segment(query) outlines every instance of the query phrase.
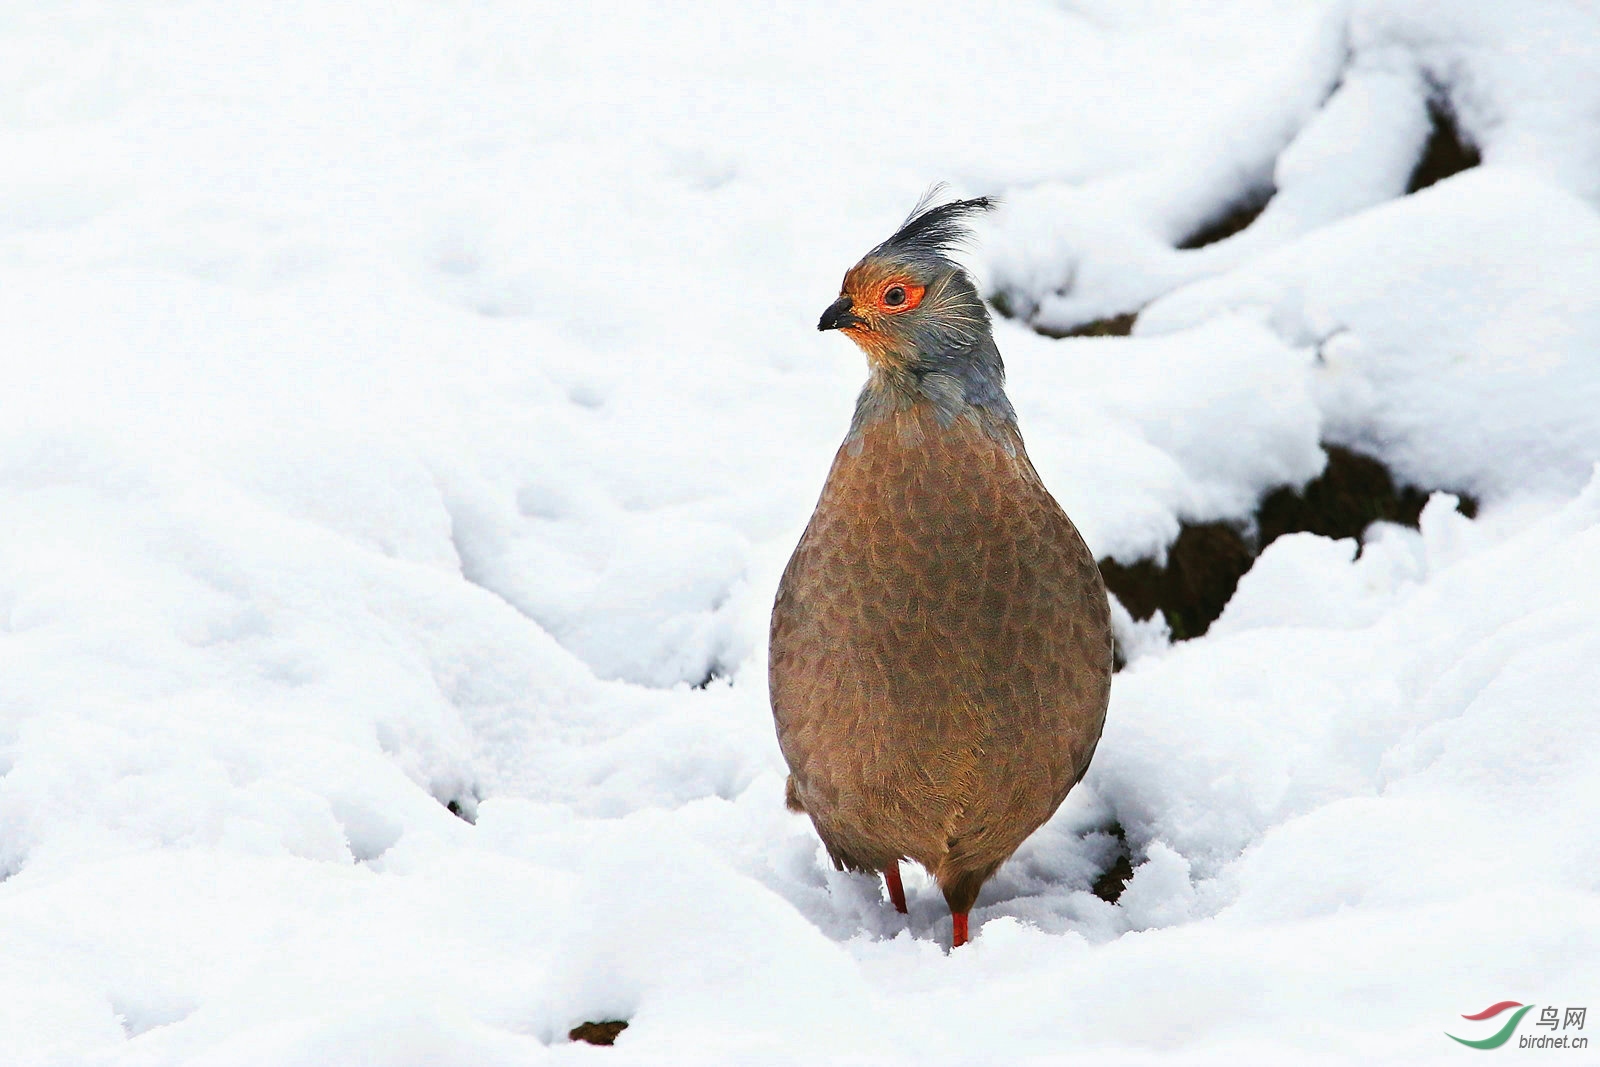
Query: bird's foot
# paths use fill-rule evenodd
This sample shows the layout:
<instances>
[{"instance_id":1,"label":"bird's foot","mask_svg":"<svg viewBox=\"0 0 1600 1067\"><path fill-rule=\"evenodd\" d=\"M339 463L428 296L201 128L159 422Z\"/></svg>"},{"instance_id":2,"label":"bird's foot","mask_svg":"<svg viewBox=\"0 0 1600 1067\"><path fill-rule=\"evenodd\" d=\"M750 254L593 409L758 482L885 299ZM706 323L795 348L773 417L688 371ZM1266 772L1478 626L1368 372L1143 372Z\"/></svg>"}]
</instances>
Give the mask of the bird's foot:
<instances>
[{"instance_id":1,"label":"bird's foot","mask_svg":"<svg viewBox=\"0 0 1600 1067\"><path fill-rule=\"evenodd\" d=\"M960 947L968 942L968 913L952 913L952 948Z\"/></svg>"},{"instance_id":2,"label":"bird's foot","mask_svg":"<svg viewBox=\"0 0 1600 1067\"><path fill-rule=\"evenodd\" d=\"M884 873L886 883L890 900L898 913L907 914L907 907L905 894L899 870L898 861L894 861Z\"/></svg>"}]
</instances>

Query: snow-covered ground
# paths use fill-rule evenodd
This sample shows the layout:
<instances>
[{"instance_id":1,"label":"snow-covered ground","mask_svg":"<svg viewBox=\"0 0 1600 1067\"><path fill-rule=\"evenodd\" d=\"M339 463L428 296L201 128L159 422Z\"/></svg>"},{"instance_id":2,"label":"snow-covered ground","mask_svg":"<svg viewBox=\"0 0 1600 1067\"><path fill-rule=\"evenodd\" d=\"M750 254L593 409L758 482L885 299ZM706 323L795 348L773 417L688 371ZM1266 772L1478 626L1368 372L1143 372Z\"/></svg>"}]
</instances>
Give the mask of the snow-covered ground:
<instances>
[{"instance_id":1,"label":"snow-covered ground","mask_svg":"<svg viewBox=\"0 0 1600 1067\"><path fill-rule=\"evenodd\" d=\"M1459 1019L1498 1000L1580 1006L1600 998L1600 59L1600 10L1582 1L1067 0L1009 5L939 0L909 10L836 4L156 3L10 4L0 22L0 1064L1099 1063L1456 1062L1491 1025ZM808 515L865 373L858 351L813 326L843 273L936 178L1008 201L983 227L973 270L1045 328L1145 308L1131 338L1050 340L1012 321L997 324L1023 432L1039 470L1101 556L1160 557L1184 520L1246 522L1262 493L1316 476L1331 442L1379 456L1406 482L1476 494L1475 520L1436 496L1417 530L1376 525L1360 545L1297 533L1269 545L1207 636L1169 648L1155 624L1123 631L1130 651L1090 777L979 898L975 943L950 955L943 899L908 866L909 921L889 909L875 880L833 872L805 818L787 813L766 697L765 625L778 574ZM1481 151L1482 165L1405 196L1432 106ZM1255 225L1206 249L1173 247L1237 203L1277 192ZM1136 871L1116 905L1092 895L1119 823ZM610 1050L567 1041L578 1022L630 1020Z\"/></svg>"}]
</instances>

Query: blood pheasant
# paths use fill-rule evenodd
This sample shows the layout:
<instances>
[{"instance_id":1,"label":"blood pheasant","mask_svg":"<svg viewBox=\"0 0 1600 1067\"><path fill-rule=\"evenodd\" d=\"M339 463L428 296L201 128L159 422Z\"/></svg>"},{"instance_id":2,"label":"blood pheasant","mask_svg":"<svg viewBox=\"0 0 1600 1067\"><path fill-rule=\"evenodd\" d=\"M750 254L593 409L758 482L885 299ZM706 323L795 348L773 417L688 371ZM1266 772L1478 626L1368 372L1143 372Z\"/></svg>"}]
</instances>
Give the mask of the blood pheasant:
<instances>
[{"instance_id":1,"label":"blood pheasant","mask_svg":"<svg viewBox=\"0 0 1600 1067\"><path fill-rule=\"evenodd\" d=\"M769 680L778 740L790 768L787 803L809 815L836 867L884 873L893 905L906 911L898 861L905 857L923 865L938 882L953 915L953 946L967 941L967 915L985 881L1056 809L1089 766L1104 723L1112 672L1112 637L1106 592L1093 556L1028 460L1003 383L1004 372L983 301L950 252L967 235L963 219L991 205L985 198L930 205L927 197L899 229L846 273L840 297L821 315L819 330L841 329L865 351L871 372L812 517L782 577L771 620Z\"/></svg>"}]
</instances>

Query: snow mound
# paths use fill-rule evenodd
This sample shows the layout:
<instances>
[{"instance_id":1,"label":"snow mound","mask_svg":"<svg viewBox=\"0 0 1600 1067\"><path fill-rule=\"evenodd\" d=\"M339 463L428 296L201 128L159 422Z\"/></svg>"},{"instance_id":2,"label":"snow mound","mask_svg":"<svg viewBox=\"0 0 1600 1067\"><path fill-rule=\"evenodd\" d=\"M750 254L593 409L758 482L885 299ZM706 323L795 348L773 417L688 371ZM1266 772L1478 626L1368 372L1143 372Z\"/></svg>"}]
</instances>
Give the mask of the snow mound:
<instances>
[{"instance_id":1,"label":"snow mound","mask_svg":"<svg viewBox=\"0 0 1600 1067\"><path fill-rule=\"evenodd\" d=\"M1543 3L1530 10L1489 3L1440 4L1431 0L1358 0L1325 6L1274 81L1257 84L1253 106L1207 111L1161 158L1091 180L1042 182L1014 195L994 241L991 286L1011 312L1050 332L1066 332L1097 319L1138 311L1160 295L1199 279L1225 273L1319 228L1405 194L1436 125L1445 123L1491 167L1523 170L1596 205L1600 201L1600 137L1591 118L1600 104L1600 24L1583 4ZM1266 207L1244 230L1201 248L1182 247L1210 224L1259 203Z\"/></svg>"},{"instance_id":2,"label":"snow mound","mask_svg":"<svg viewBox=\"0 0 1600 1067\"><path fill-rule=\"evenodd\" d=\"M1228 313L1253 314L1291 345L1316 352L1312 386L1322 412L1324 440L1380 456L1405 483L1459 487L1484 497L1503 497L1517 490L1576 491L1600 449L1600 434L1592 415L1600 401L1600 218L1590 205L1519 172L1486 167L1318 231L1227 275L1186 287L1154 303L1139 319L1140 334L1180 330Z\"/></svg>"}]
</instances>

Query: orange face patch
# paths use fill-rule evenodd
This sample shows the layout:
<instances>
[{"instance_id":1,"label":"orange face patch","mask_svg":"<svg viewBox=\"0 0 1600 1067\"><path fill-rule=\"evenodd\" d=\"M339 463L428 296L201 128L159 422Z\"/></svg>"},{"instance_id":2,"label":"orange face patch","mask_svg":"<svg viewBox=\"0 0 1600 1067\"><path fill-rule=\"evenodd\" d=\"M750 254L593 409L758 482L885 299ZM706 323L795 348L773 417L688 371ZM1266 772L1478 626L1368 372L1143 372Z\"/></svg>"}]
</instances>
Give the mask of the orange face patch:
<instances>
[{"instance_id":1,"label":"orange face patch","mask_svg":"<svg viewBox=\"0 0 1600 1067\"><path fill-rule=\"evenodd\" d=\"M846 274L841 295L850 296L855 311L863 320L861 325L853 326L843 331L863 350L873 364L885 367L903 368L910 357L894 331L883 329L889 319L917 307L925 297L926 288L898 270L886 271L883 264L861 263Z\"/></svg>"}]
</instances>

